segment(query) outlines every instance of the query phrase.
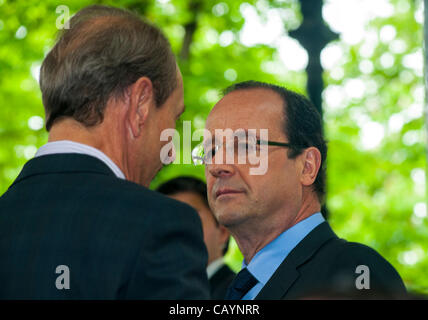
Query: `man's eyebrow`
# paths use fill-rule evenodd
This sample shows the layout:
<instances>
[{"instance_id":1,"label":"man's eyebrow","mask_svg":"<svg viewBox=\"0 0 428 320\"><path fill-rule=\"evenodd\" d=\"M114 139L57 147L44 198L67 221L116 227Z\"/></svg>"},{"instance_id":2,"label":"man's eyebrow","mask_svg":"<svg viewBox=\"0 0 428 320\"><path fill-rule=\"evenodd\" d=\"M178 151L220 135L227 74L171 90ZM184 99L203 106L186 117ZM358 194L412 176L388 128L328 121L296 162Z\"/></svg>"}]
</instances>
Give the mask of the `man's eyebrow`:
<instances>
[{"instance_id":1,"label":"man's eyebrow","mask_svg":"<svg viewBox=\"0 0 428 320\"><path fill-rule=\"evenodd\" d=\"M252 136L256 138L258 140L260 140L260 136L257 133L257 131L260 131L261 129L252 129L252 131L250 134L249 129L243 129L245 132L247 137ZM255 135L253 134L254 130L256 131L256 134Z\"/></svg>"},{"instance_id":2,"label":"man's eyebrow","mask_svg":"<svg viewBox=\"0 0 428 320\"><path fill-rule=\"evenodd\" d=\"M251 132L249 132L249 129L241 129L240 130L245 132L245 136L248 137L255 137L257 141L258 140L261 140L260 136L257 133L257 131L260 131L261 129L251 129L250 128ZM207 139L203 141L203 146L205 147L209 145L207 144L211 144L213 146L215 142L215 135L216 134L212 135L211 139ZM256 131L256 132L256 134L254 136L254 130Z\"/></svg>"}]
</instances>

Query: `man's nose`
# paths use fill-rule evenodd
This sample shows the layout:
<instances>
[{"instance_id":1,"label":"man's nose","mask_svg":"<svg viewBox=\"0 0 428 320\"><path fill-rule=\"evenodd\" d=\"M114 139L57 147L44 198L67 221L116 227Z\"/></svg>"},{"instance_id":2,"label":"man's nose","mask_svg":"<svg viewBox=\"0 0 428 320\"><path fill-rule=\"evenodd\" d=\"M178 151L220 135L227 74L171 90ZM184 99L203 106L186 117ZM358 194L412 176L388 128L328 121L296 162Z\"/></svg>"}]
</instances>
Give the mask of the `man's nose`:
<instances>
[{"instance_id":1,"label":"man's nose","mask_svg":"<svg viewBox=\"0 0 428 320\"><path fill-rule=\"evenodd\" d=\"M209 164L211 165L206 165L208 166L208 170L212 176L217 177L215 178L223 177L223 178L231 176L235 173L235 171L232 165L222 164Z\"/></svg>"}]
</instances>

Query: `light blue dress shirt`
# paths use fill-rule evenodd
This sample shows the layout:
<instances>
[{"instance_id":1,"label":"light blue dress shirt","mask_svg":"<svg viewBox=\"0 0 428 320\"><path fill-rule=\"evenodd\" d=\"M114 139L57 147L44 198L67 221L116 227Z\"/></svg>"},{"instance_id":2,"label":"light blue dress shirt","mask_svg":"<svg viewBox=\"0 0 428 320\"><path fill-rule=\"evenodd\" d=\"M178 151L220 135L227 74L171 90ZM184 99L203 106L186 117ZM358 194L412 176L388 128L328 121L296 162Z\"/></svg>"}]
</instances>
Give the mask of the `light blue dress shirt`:
<instances>
[{"instance_id":1,"label":"light blue dress shirt","mask_svg":"<svg viewBox=\"0 0 428 320\"><path fill-rule=\"evenodd\" d=\"M247 267L249 272L259 281L241 300L253 300L259 293L274 273L279 266L288 255L298 244L302 240L316 227L320 224L325 221L324 217L318 212L303 220L285 231L259 251L252 259L248 265L243 261L243 268Z\"/></svg>"}]
</instances>

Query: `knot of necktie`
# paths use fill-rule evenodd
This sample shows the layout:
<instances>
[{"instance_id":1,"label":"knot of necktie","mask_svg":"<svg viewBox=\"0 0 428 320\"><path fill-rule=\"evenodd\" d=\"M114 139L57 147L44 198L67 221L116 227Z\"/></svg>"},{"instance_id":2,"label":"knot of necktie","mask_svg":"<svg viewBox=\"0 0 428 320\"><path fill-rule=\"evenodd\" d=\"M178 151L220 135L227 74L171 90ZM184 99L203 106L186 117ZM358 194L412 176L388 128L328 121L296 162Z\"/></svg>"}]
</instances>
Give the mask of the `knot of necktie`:
<instances>
[{"instance_id":1,"label":"knot of necktie","mask_svg":"<svg viewBox=\"0 0 428 320\"><path fill-rule=\"evenodd\" d=\"M258 283L258 280L249 272L247 268L243 268L237 275L229 287L225 299L228 300L239 300L253 287Z\"/></svg>"}]
</instances>

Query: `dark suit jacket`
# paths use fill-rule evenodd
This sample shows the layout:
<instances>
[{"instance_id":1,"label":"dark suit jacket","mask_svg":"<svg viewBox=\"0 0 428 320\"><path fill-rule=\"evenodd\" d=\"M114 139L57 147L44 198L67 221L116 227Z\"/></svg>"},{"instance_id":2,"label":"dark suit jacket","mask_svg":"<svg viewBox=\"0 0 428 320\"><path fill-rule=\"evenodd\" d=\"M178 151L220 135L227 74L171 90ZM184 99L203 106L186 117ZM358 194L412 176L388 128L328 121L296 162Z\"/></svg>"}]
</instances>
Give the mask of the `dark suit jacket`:
<instances>
[{"instance_id":1,"label":"dark suit jacket","mask_svg":"<svg viewBox=\"0 0 428 320\"><path fill-rule=\"evenodd\" d=\"M227 265L223 265L217 272L213 274L209 280L211 291L211 299L220 300L224 299L228 288L235 276L235 274Z\"/></svg>"},{"instance_id":2,"label":"dark suit jacket","mask_svg":"<svg viewBox=\"0 0 428 320\"><path fill-rule=\"evenodd\" d=\"M284 260L257 296L256 299L342 299L374 299L405 298L406 289L399 275L392 265L388 262L374 250L362 244L349 242L338 238L331 229L327 222L323 222L305 237L290 253ZM356 267L363 264L368 267L369 273L360 271L356 274ZM355 283L368 285L370 289L358 289ZM369 281L357 278L364 275L369 275Z\"/></svg>"},{"instance_id":3,"label":"dark suit jacket","mask_svg":"<svg viewBox=\"0 0 428 320\"><path fill-rule=\"evenodd\" d=\"M27 163L14 183L0 199L0 299L209 299L209 286L205 270L207 255L203 240L201 224L197 214L191 207L131 182L117 178L103 162L93 157L79 154L55 154L34 158ZM66 265L70 272L70 289L57 290L56 279L63 274L55 274L58 265Z\"/></svg>"}]
</instances>

